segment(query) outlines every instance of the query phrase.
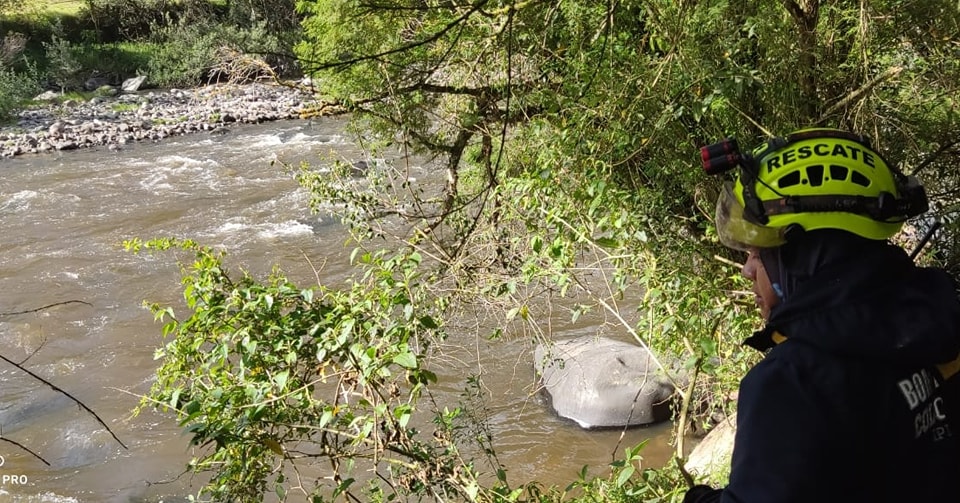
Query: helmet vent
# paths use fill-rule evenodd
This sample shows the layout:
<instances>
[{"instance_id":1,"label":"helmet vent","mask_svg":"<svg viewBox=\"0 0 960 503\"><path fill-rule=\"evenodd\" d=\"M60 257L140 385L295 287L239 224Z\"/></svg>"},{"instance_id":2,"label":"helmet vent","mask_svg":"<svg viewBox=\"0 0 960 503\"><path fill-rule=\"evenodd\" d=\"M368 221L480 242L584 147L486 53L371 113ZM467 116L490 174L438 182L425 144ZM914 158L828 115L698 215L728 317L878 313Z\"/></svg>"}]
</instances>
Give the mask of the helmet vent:
<instances>
[{"instance_id":1,"label":"helmet vent","mask_svg":"<svg viewBox=\"0 0 960 503\"><path fill-rule=\"evenodd\" d=\"M856 184L860 185L864 187L869 187L871 183L869 178L859 172L855 170L851 170L851 181Z\"/></svg>"},{"instance_id":2,"label":"helmet vent","mask_svg":"<svg viewBox=\"0 0 960 503\"><path fill-rule=\"evenodd\" d=\"M822 165L812 165L808 166L806 170L808 179L811 186L816 187L821 186L823 182L824 166Z\"/></svg>"},{"instance_id":3,"label":"helmet vent","mask_svg":"<svg viewBox=\"0 0 960 503\"><path fill-rule=\"evenodd\" d=\"M784 175L778 179L776 183L778 188L782 189L802 184L814 187L822 186L824 182L829 181L843 182L847 180L849 176L849 182L865 187L870 187L871 183L870 179L860 172L841 165L831 165L827 168L822 165L812 165L803 170L796 170ZM806 174L805 178L802 177L802 173Z\"/></svg>"},{"instance_id":4,"label":"helmet vent","mask_svg":"<svg viewBox=\"0 0 960 503\"><path fill-rule=\"evenodd\" d=\"M845 181L847 177L849 169L844 166L838 165L830 165L830 179L837 181Z\"/></svg>"},{"instance_id":5,"label":"helmet vent","mask_svg":"<svg viewBox=\"0 0 960 503\"><path fill-rule=\"evenodd\" d=\"M777 186L781 189L793 186L798 184L801 182L800 175L800 171L798 170L785 175L777 180Z\"/></svg>"}]
</instances>

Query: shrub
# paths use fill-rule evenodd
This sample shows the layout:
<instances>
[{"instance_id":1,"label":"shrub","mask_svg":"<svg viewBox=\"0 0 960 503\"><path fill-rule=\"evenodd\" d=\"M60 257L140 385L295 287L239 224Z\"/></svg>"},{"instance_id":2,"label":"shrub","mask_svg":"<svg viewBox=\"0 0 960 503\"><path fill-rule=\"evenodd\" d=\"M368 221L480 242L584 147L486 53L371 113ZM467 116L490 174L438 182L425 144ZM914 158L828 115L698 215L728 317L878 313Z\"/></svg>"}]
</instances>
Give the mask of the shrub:
<instances>
[{"instance_id":1,"label":"shrub","mask_svg":"<svg viewBox=\"0 0 960 503\"><path fill-rule=\"evenodd\" d=\"M120 43L105 45L83 45L77 55L82 68L90 74L95 74L109 78L112 82L118 84L125 79L145 73L158 48L155 44L144 42L136 43Z\"/></svg>"},{"instance_id":2,"label":"shrub","mask_svg":"<svg viewBox=\"0 0 960 503\"><path fill-rule=\"evenodd\" d=\"M243 28L213 24L182 24L175 26L155 26L152 39L157 49L151 56L148 66L148 74L151 82L161 87L190 86L217 80L228 80L239 76L226 74L237 55L243 55L245 59L258 61L255 65L243 65L243 69L254 67L264 68L268 66L282 74L288 62L279 58L273 57L263 60L249 55L284 53L285 42L281 36L269 32L263 22L250 27ZM234 55L229 61L223 55Z\"/></svg>"},{"instance_id":3,"label":"shrub","mask_svg":"<svg viewBox=\"0 0 960 503\"><path fill-rule=\"evenodd\" d=\"M58 35L53 35L50 42L43 43L48 66L47 73L52 82L63 90L79 88L82 81L81 73L83 68L79 58L80 49Z\"/></svg>"},{"instance_id":4,"label":"shrub","mask_svg":"<svg viewBox=\"0 0 960 503\"><path fill-rule=\"evenodd\" d=\"M38 75L34 67L30 66L27 71L19 72L4 64L0 64L0 119L6 120L10 118L13 112L19 109L41 90Z\"/></svg>"},{"instance_id":5,"label":"shrub","mask_svg":"<svg viewBox=\"0 0 960 503\"><path fill-rule=\"evenodd\" d=\"M151 83L163 87L193 86L202 82L205 71L213 64L213 51L218 42L214 31L198 25L178 27L160 27L155 31L153 40L156 44L156 51L152 53L147 66L147 74Z\"/></svg>"},{"instance_id":6,"label":"shrub","mask_svg":"<svg viewBox=\"0 0 960 503\"><path fill-rule=\"evenodd\" d=\"M181 250L193 254L192 265L182 270L187 316L178 318L172 306L151 305L157 319L165 322L163 333L171 338L156 355L163 360L158 377L141 406L174 411L198 448L190 469L213 474L199 496L219 501L260 502L266 492L275 492L282 501L288 492L310 501L325 501L328 494L354 501L404 501L445 493L452 500L484 500L473 466L463 460L457 440L463 420L461 410L418 408L419 399L438 378L427 366L433 345L444 338L441 299L431 304L419 291L421 255L409 250L395 254L366 252L355 257L369 272L343 291L324 287L301 288L289 282L277 268L263 283L246 274L231 273L223 262L224 254L191 241L160 239L144 242L135 238L124 243L130 251ZM318 460L328 459L333 475L309 481L296 475L300 466L315 466ZM370 472L380 477L360 483Z\"/></svg>"},{"instance_id":7,"label":"shrub","mask_svg":"<svg viewBox=\"0 0 960 503\"><path fill-rule=\"evenodd\" d=\"M24 3L24 0L0 0L0 12L15 11L21 9Z\"/></svg>"},{"instance_id":8,"label":"shrub","mask_svg":"<svg viewBox=\"0 0 960 503\"><path fill-rule=\"evenodd\" d=\"M121 40L134 40L148 37L152 26L168 19L175 7L168 0L88 0L88 14L91 21L99 38L98 42L111 42Z\"/></svg>"},{"instance_id":9,"label":"shrub","mask_svg":"<svg viewBox=\"0 0 960 503\"><path fill-rule=\"evenodd\" d=\"M26 35L16 32L9 32L3 39L2 43L0 43L0 61L4 64L9 65L20 59L26 47L27 41Z\"/></svg>"}]
</instances>

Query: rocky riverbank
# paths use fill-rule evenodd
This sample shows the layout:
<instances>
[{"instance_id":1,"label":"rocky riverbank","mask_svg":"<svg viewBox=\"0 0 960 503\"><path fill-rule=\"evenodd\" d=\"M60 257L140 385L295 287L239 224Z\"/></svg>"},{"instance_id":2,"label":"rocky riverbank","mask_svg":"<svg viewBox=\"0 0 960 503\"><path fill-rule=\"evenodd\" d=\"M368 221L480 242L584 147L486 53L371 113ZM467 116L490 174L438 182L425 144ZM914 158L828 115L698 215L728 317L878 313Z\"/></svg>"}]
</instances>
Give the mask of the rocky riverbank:
<instances>
[{"instance_id":1,"label":"rocky riverbank","mask_svg":"<svg viewBox=\"0 0 960 503\"><path fill-rule=\"evenodd\" d=\"M15 124L0 127L0 156L5 157L91 147L118 149L131 142L150 140L157 141L171 136L202 132L213 134L224 132L226 127L235 123L253 123L298 118L317 114L318 104L311 93L301 89L273 84L252 83L243 85L229 84L216 84L193 89L150 90L96 97L86 102L67 100L60 103L56 100L21 111Z\"/></svg>"}]
</instances>

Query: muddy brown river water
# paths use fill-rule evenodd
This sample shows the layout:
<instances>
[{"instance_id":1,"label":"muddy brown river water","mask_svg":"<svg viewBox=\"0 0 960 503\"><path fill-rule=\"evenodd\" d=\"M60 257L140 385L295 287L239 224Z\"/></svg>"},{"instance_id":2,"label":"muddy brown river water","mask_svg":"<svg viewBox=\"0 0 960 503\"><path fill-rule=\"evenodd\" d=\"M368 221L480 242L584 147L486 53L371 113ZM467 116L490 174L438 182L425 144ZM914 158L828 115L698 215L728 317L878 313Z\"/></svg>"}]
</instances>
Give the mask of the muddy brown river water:
<instances>
[{"instance_id":1,"label":"muddy brown river water","mask_svg":"<svg viewBox=\"0 0 960 503\"><path fill-rule=\"evenodd\" d=\"M0 353L61 387L95 410L129 448L124 450L93 418L68 400L7 364L0 361L0 435L29 447L50 462L49 467L10 444L0 442L0 501L49 502L182 502L204 482L199 476L181 475L192 453L173 417L151 411L132 418L130 413L150 384L157 365L153 352L161 344L160 327L142 306L144 300L181 306L178 268L172 256L140 257L125 253L118 244L131 237L178 236L221 247L229 253L228 263L262 274L278 263L292 280L306 285L316 281L310 262L323 264L321 280L331 285L349 274L345 233L335 219L310 214L307 194L271 160L296 161L334 152L350 160L363 155L343 132L343 119L325 119L317 122L293 121L235 127L223 137L200 134L129 146L120 151L86 150L0 160L0 313L14 313L70 301L80 301L29 313L0 316ZM482 367L484 382L490 392L490 420L498 453L514 484L531 480L566 485L587 464L593 473L603 473L608 463L626 447L651 439L643 454L649 466L660 466L670 457L669 424L621 431L587 431L554 415L540 397L530 392L534 381L531 342L522 338L479 345L471 333L463 336L464 358L452 358L440 398L455 404L463 384L456 380ZM597 330L588 323L567 327L560 321L554 337L585 335ZM430 166L418 166L420 176L430 176Z\"/></svg>"}]
</instances>

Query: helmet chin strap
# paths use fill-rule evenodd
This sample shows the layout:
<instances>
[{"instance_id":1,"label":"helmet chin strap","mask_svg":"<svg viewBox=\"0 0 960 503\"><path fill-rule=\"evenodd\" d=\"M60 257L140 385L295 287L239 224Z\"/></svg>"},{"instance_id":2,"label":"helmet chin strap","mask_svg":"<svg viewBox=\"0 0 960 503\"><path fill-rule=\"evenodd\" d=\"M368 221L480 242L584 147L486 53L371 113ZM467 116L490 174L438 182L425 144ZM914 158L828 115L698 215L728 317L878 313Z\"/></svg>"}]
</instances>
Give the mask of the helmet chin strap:
<instances>
[{"instance_id":1,"label":"helmet chin strap","mask_svg":"<svg viewBox=\"0 0 960 503\"><path fill-rule=\"evenodd\" d=\"M779 283L771 283L771 285L774 291L780 300L781 302L785 299L785 295Z\"/></svg>"},{"instance_id":2,"label":"helmet chin strap","mask_svg":"<svg viewBox=\"0 0 960 503\"><path fill-rule=\"evenodd\" d=\"M786 294L783 288L785 281L780 253L780 247L774 248L767 248L759 250L759 256L767 276L771 284L771 286L781 302L785 300Z\"/></svg>"},{"instance_id":3,"label":"helmet chin strap","mask_svg":"<svg viewBox=\"0 0 960 503\"><path fill-rule=\"evenodd\" d=\"M787 291L789 285L787 276L782 257L782 245L775 248L761 249L759 253L761 261L763 264L772 288L781 302L785 300L787 295L792 292ZM806 231L800 226L796 224L790 224L784 231L783 236L787 243L794 242L802 238Z\"/></svg>"}]
</instances>

